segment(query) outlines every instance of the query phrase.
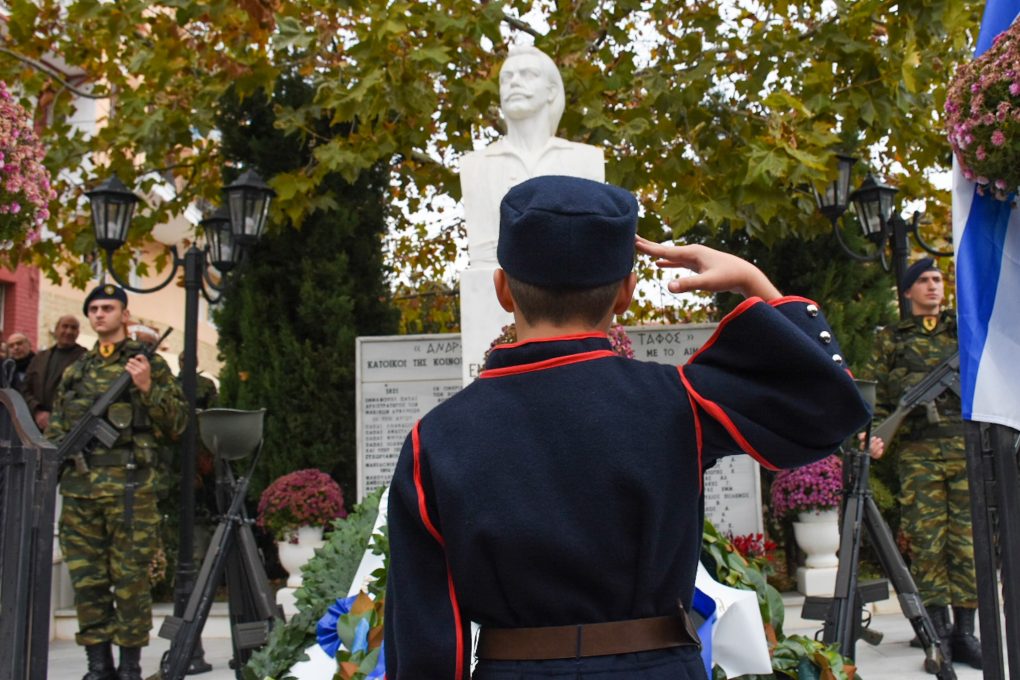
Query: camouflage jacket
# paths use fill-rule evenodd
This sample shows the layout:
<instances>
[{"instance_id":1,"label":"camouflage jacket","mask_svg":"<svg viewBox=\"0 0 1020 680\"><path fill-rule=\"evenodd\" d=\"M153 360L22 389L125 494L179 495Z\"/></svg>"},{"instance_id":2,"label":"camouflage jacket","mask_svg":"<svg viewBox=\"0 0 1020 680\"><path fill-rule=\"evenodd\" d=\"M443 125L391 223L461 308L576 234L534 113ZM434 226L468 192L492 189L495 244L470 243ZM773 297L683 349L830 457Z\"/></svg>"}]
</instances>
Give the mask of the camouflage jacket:
<instances>
[{"instance_id":1,"label":"camouflage jacket","mask_svg":"<svg viewBox=\"0 0 1020 680\"><path fill-rule=\"evenodd\" d=\"M875 413L875 423L880 422L895 409L900 398L907 389L922 380L929 371L957 350L957 325L955 311L943 310L937 318L937 323L931 331L925 329L922 316L911 317L886 327L877 333L871 364L858 376L877 381ZM961 406L959 396L947 389L935 402L940 423L930 423L929 410L920 404L905 419L897 434L897 439L919 439L949 436L961 433Z\"/></svg>"},{"instance_id":2,"label":"camouflage jacket","mask_svg":"<svg viewBox=\"0 0 1020 680\"><path fill-rule=\"evenodd\" d=\"M211 378L201 373L196 373L196 409L207 409L216 407L218 399L218 391L216 385ZM183 392L183 381L180 375L177 375L176 380Z\"/></svg>"},{"instance_id":3,"label":"camouflage jacket","mask_svg":"<svg viewBox=\"0 0 1020 680\"><path fill-rule=\"evenodd\" d=\"M122 432L112 448L97 446L92 452L89 472L82 474L72 468L65 471L61 479L62 495L86 498L121 495L130 476L125 462L133 455L138 468L134 473L138 493L152 493L160 443L177 437L186 425L187 411L178 385L165 361L156 354L151 360L152 386L148 394L144 394L132 384L118 402L110 406L106 419ZM142 352L144 344L129 338L118 345L110 358L99 355L98 344L65 370L58 388L50 423L46 431L46 437L57 444L124 370L129 358Z\"/></svg>"}]
</instances>

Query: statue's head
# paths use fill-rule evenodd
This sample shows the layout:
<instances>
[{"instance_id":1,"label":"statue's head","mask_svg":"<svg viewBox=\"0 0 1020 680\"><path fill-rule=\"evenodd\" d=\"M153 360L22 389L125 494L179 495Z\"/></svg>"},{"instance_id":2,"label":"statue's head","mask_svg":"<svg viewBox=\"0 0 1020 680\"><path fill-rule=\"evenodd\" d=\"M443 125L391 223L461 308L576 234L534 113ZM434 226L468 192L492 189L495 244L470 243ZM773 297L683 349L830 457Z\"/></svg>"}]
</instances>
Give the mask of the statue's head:
<instances>
[{"instance_id":1,"label":"statue's head","mask_svg":"<svg viewBox=\"0 0 1020 680\"><path fill-rule=\"evenodd\" d=\"M543 115L548 122L550 135L555 136L565 105L564 85L558 68L549 56L532 46L519 46L511 48L500 70L499 79L501 110L509 125L515 121Z\"/></svg>"}]
</instances>

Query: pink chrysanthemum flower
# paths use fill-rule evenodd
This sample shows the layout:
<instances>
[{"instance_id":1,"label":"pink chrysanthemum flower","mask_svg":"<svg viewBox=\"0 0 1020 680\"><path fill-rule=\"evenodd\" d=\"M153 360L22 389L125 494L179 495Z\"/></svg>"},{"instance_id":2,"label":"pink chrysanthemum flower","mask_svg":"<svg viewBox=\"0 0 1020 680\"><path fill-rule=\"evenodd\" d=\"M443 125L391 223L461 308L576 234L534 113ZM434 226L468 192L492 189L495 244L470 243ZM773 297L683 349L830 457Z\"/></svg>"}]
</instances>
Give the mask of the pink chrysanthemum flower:
<instances>
[{"instance_id":1,"label":"pink chrysanthemum flower","mask_svg":"<svg viewBox=\"0 0 1020 680\"><path fill-rule=\"evenodd\" d=\"M965 174L984 186L995 187L991 195L1007 201L1020 184L1020 81L1016 64L1020 62L1020 22L1016 22L998 36L990 49L973 61L959 68L947 92L945 126L948 140Z\"/></svg>"},{"instance_id":2,"label":"pink chrysanthemum flower","mask_svg":"<svg viewBox=\"0 0 1020 680\"><path fill-rule=\"evenodd\" d=\"M796 469L779 471L772 483L771 488L772 509L777 517L787 517L803 512L832 509L839 506L842 496L842 460L835 455Z\"/></svg>"},{"instance_id":3,"label":"pink chrysanthemum flower","mask_svg":"<svg viewBox=\"0 0 1020 680\"><path fill-rule=\"evenodd\" d=\"M272 533L278 540L290 539L292 533L302 526L324 526L336 519L346 517L342 490L330 476L317 469L304 469L281 476L269 485L261 495L257 512L257 525Z\"/></svg>"},{"instance_id":4,"label":"pink chrysanthemum flower","mask_svg":"<svg viewBox=\"0 0 1020 680\"><path fill-rule=\"evenodd\" d=\"M0 80L0 241L25 243L27 235L34 230L40 229L49 217L48 202L56 197L51 188L49 172L43 164L45 150L37 138L31 126L31 119L9 92L5 83Z\"/></svg>"}]
</instances>

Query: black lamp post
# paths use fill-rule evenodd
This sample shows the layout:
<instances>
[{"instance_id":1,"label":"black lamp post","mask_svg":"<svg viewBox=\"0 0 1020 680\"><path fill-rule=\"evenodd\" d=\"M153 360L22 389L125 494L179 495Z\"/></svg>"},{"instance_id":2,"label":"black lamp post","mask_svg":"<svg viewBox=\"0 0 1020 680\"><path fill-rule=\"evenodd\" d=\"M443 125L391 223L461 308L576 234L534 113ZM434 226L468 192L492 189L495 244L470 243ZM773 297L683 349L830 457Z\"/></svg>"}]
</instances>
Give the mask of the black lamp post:
<instances>
[{"instance_id":1,"label":"black lamp post","mask_svg":"<svg viewBox=\"0 0 1020 680\"><path fill-rule=\"evenodd\" d=\"M223 190L228 208L221 207L201 222L207 245L201 250L193 243L181 257L176 246L169 247L174 263L163 282L149 288L137 288L122 280L113 268L112 253L125 242L135 206L141 200L114 175L87 194L89 198L97 244L105 250L107 270L118 284L131 292L143 294L166 288L183 266L185 289L184 349L181 370L182 390L188 406L188 420L181 444L181 471L178 563L175 577L174 616L182 617L196 579L193 538L195 507L194 484L197 444L196 393L198 307L200 294L213 304L219 300L220 289L210 277L208 270L210 264L225 275L236 267L247 247L258 241L267 218L270 203L275 193L250 169ZM191 673L211 669L199 653L193 661Z\"/></svg>"},{"instance_id":2,"label":"black lamp post","mask_svg":"<svg viewBox=\"0 0 1020 680\"><path fill-rule=\"evenodd\" d=\"M900 318L908 318L911 314L910 302L905 298L900 282L906 270L910 250L908 237L912 234L917 245L930 254L943 257L951 256L953 252L945 252L937 250L922 238L919 232L920 213L915 212L910 222L906 222L894 209L894 197L899 190L883 183L871 173L856 191L849 192L851 170L856 160L846 154L837 154L838 168L837 178L821 192L816 189L815 194L820 212L830 220L834 234L843 251L850 257L859 261L880 261L884 271L894 270ZM875 252L862 254L854 251L846 242L838 220L852 203L863 234L875 247ZM887 244L891 253L891 263L886 251Z\"/></svg>"}]
</instances>

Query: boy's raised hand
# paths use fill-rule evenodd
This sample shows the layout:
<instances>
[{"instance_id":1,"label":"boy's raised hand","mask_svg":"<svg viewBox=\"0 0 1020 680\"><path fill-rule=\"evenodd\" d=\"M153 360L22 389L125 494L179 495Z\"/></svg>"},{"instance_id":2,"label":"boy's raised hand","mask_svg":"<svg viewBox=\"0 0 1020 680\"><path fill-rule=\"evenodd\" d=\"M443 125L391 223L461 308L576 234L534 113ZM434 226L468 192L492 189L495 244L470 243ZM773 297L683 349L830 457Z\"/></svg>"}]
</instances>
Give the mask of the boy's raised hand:
<instances>
[{"instance_id":1,"label":"boy's raised hand","mask_svg":"<svg viewBox=\"0 0 1020 680\"><path fill-rule=\"evenodd\" d=\"M636 247L638 251L656 258L655 264L660 268L679 267L696 272L693 276L675 279L668 283L668 288L673 294L701 290L712 292L731 291L748 297L757 296L767 301L781 297L781 294L762 272L752 264L736 256L701 245L667 246L636 236Z\"/></svg>"}]
</instances>

